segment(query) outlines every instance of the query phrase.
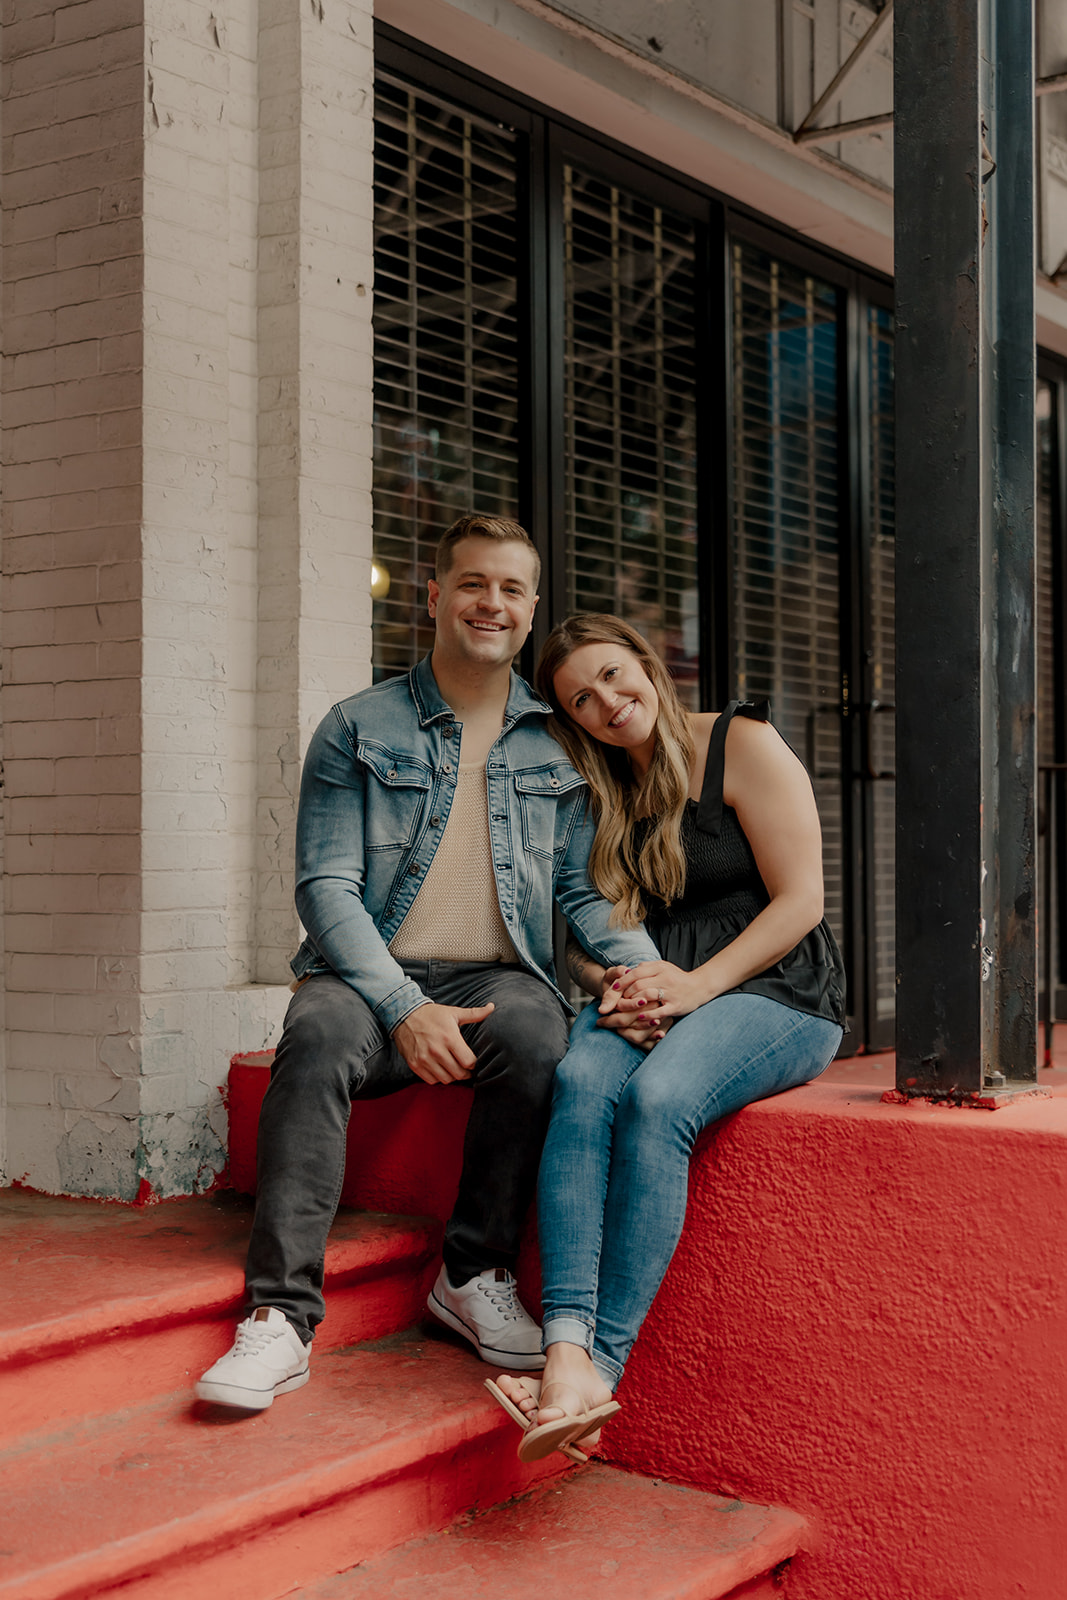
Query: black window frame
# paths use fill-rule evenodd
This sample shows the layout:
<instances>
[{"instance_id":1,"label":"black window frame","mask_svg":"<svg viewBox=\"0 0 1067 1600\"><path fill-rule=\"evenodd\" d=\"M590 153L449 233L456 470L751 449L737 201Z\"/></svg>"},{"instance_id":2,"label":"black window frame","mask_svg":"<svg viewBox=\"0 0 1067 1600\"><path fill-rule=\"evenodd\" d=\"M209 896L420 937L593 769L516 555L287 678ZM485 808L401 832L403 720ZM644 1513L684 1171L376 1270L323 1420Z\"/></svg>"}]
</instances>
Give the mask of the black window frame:
<instances>
[{"instance_id":1,"label":"black window frame","mask_svg":"<svg viewBox=\"0 0 1067 1600\"><path fill-rule=\"evenodd\" d=\"M700 367L709 375L698 396L697 529L701 706L720 707L732 691L733 571L731 280L730 249L741 239L836 287L841 655L842 698L861 706L870 699L865 643L870 584L866 565L871 413L864 394L864 342L869 305L893 311L893 279L802 237L772 218L468 67L385 23L375 23L375 63L513 130L525 144L526 160L518 162L518 295L527 308L521 340L519 515L543 557L542 601L521 664L528 677L547 631L565 613L565 582L562 162L567 155L609 180L694 219L697 228L698 278L705 285L696 307ZM865 921L873 853L869 813L856 803L856 778L864 770L866 733L861 717L850 716L842 744L842 810L846 876L842 917L852 1012L861 1018L874 982L873 941ZM1067 364L1039 349L1038 372L1057 385L1057 591L1067 616ZM1057 641L1056 691L1057 751L1067 750L1067 650L1062 629ZM1067 923L1067 853L1060 851L1059 901L1061 924ZM1061 939L1060 983L1067 981L1067 939ZM888 1041L871 1038L866 1047L883 1048Z\"/></svg>"},{"instance_id":2,"label":"black window frame","mask_svg":"<svg viewBox=\"0 0 1067 1600\"><path fill-rule=\"evenodd\" d=\"M845 420L839 453L843 466L841 505L848 510L841 548L851 550L856 518L861 514L861 476L867 456L866 419L856 408L860 346L848 320L858 323L856 299L892 308L892 279L858 266L836 251L811 244L752 208L623 145L380 22L375 24L375 62L513 129L527 144L528 160L519 164L520 240L519 293L529 308L522 348L521 435L528 441L519 469L520 518L538 546L544 566L543 598L527 654L532 659L565 606L562 336L562 218L559 170L567 153L587 168L695 220L703 293L697 304L698 356L709 380L697 397L699 435L697 509L701 705L711 708L728 698L732 678L730 538L733 512L730 475L731 371L729 304L731 239L743 238L834 284L839 289L839 416ZM842 561L842 615L853 606L858 577L849 558ZM842 662L842 671L858 682L859 662Z\"/></svg>"}]
</instances>

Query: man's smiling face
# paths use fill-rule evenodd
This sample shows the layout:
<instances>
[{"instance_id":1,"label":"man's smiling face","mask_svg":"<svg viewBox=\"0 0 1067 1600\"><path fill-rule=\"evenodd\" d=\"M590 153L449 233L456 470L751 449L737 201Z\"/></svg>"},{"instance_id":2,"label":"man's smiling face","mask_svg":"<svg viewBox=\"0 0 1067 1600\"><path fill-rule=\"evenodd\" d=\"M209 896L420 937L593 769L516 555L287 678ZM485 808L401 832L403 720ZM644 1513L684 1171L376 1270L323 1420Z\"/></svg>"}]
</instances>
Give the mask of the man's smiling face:
<instances>
[{"instance_id":1,"label":"man's smiling face","mask_svg":"<svg viewBox=\"0 0 1067 1600\"><path fill-rule=\"evenodd\" d=\"M519 541L500 541L473 536L462 540L454 547L452 565L440 582L429 580L429 611L436 624L435 663L456 668L475 666L494 667L510 663L517 656L530 631L537 601L533 556Z\"/></svg>"}]
</instances>

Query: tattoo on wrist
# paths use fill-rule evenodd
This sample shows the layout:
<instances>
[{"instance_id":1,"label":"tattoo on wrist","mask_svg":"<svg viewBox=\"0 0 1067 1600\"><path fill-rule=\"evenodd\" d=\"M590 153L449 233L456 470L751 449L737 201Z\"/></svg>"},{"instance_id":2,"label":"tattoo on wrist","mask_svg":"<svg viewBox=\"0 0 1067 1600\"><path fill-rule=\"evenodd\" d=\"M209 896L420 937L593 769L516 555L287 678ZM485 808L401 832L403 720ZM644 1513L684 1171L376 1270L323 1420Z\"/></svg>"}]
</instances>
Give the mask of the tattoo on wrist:
<instances>
[{"instance_id":1,"label":"tattoo on wrist","mask_svg":"<svg viewBox=\"0 0 1067 1600\"><path fill-rule=\"evenodd\" d=\"M594 962L574 939L568 939L565 949L565 962L568 972L575 983L587 992L595 988L595 980L593 972Z\"/></svg>"}]
</instances>

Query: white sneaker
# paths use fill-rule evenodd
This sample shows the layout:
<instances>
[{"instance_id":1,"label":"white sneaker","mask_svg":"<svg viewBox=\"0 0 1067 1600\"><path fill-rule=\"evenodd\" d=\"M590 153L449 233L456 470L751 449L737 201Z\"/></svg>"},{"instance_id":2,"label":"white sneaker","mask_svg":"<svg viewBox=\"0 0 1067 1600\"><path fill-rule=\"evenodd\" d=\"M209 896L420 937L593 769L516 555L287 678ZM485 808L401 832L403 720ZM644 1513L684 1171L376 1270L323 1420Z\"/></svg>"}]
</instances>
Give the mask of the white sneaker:
<instances>
[{"instance_id":1,"label":"white sneaker","mask_svg":"<svg viewBox=\"0 0 1067 1600\"><path fill-rule=\"evenodd\" d=\"M520 1371L540 1370L546 1363L541 1349L541 1330L519 1302L515 1278L503 1268L487 1269L459 1288L452 1287L443 1265L427 1301L428 1308L438 1319L471 1342L483 1360L492 1364Z\"/></svg>"},{"instance_id":2,"label":"white sneaker","mask_svg":"<svg viewBox=\"0 0 1067 1600\"><path fill-rule=\"evenodd\" d=\"M282 1312L274 1307L260 1307L238 1325L233 1348L205 1372L195 1387L196 1397L202 1400L252 1411L260 1411L270 1407L275 1396L302 1387L309 1379L308 1350Z\"/></svg>"}]
</instances>

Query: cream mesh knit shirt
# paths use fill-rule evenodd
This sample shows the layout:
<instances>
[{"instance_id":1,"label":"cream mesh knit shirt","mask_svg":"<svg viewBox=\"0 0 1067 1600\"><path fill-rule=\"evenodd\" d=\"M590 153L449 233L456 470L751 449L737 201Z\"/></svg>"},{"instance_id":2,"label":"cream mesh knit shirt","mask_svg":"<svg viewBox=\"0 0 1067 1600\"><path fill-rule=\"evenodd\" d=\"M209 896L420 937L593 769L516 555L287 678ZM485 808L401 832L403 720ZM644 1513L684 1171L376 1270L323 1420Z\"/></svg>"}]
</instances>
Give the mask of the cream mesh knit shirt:
<instances>
[{"instance_id":1,"label":"cream mesh knit shirt","mask_svg":"<svg viewBox=\"0 0 1067 1600\"><path fill-rule=\"evenodd\" d=\"M489 830L486 770L484 764L459 765L454 799L443 834L414 902L388 948L397 959L516 963L517 956L500 913Z\"/></svg>"}]
</instances>

